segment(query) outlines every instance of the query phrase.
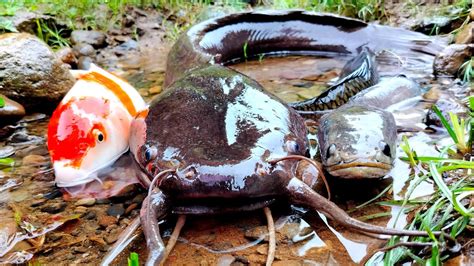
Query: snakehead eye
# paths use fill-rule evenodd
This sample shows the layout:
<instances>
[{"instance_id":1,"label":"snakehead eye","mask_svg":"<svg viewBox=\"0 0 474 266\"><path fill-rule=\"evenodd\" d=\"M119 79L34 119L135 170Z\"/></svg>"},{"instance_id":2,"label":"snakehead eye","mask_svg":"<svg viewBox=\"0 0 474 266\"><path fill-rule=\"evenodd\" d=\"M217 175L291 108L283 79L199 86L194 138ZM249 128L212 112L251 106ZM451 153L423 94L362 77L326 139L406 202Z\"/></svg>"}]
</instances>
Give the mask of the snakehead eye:
<instances>
[{"instance_id":1,"label":"snakehead eye","mask_svg":"<svg viewBox=\"0 0 474 266\"><path fill-rule=\"evenodd\" d=\"M328 158L334 156L336 152L336 146L335 144L331 144L328 148L326 152L326 157Z\"/></svg>"},{"instance_id":2,"label":"snakehead eye","mask_svg":"<svg viewBox=\"0 0 474 266\"><path fill-rule=\"evenodd\" d=\"M383 151L382 149L383 154L387 156L387 157L391 157L391 149L389 145L387 144L386 143L383 147Z\"/></svg>"}]
</instances>

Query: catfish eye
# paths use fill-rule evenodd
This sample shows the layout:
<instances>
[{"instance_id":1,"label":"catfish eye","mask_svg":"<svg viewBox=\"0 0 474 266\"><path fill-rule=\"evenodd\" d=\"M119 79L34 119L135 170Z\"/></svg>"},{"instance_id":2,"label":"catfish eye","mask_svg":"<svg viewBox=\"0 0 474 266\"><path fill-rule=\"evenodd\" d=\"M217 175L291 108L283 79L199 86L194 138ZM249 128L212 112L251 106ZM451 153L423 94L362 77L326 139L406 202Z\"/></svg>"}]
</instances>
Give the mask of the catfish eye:
<instances>
[{"instance_id":1,"label":"catfish eye","mask_svg":"<svg viewBox=\"0 0 474 266\"><path fill-rule=\"evenodd\" d=\"M299 144L296 141L292 140L291 140L286 143L287 152L288 151L290 153L298 153L300 148Z\"/></svg>"},{"instance_id":2,"label":"catfish eye","mask_svg":"<svg viewBox=\"0 0 474 266\"><path fill-rule=\"evenodd\" d=\"M104 141L105 137L103 133L104 132L102 132L98 129L94 129L93 132L92 132L95 137L95 138L97 141L97 142L101 143L100 142Z\"/></svg>"},{"instance_id":3,"label":"catfish eye","mask_svg":"<svg viewBox=\"0 0 474 266\"><path fill-rule=\"evenodd\" d=\"M336 146L335 144L331 144L328 148L326 152L326 157L329 157L327 158L334 156L336 152Z\"/></svg>"},{"instance_id":4,"label":"catfish eye","mask_svg":"<svg viewBox=\"0 0 474 266\"><path fill-rule=\"evenodd\" d=\"M143 153L143 158L145 162L148 162L155 158L157 154L157 151L155 147L146 147L145 145L145 149Z\"/></svg>"},{"instance_id":5,"label":"catfish eye","mask_svg":"<svg viewBox=\"0 0 474 266\"><path fill-rule=\"evenodd\" d=\"M384 143L385 145L383 147L383 151L382 149L383 154L389 157L391 157L391 150L389 145L385 143Z\"/></svg>"}]
</instances>

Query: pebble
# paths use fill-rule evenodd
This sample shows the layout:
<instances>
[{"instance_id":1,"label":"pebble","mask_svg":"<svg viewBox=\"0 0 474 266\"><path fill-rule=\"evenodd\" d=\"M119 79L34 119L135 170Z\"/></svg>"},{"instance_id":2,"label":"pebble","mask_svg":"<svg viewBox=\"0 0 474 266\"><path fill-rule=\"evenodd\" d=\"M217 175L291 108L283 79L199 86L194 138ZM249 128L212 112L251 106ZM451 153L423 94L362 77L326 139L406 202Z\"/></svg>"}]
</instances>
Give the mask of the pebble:
<instances>
[{"instance_id":1,"label":"pebble","mask_svg":"<svg viewBox=\"0 0 474 266\"><path fill-rule=\"evenodd\" d=\"M89 211L85 216L86 219L91 220L96 218L96 213L92 211Z\"/></svg>"},{"instance_id":2,"label":"pebble","mask_svg":"<svg viewBox=\"0 0 474 266\"><path fill-rule=\"evenodd\" d=\"M125 212L125 210L123 204L116 204L109 206L109 208L107 210L107 214L111 216L117 217L118 216L122 216Z\"/></svg>"},{"instance_id":3,"label":"pebble","mask_svg":"<svg viewBox=\"0 0 474 266\"><path fill-rule=\"evenodd\" d=\"M235 261L235 257L229 254L225 254L225 255L219 257L216 263L219 266L226 266L230 265Z\"/></svg>"},{"instance_id":4,"label":"pebble","mask_svg":"<svg viewBox=\"0 0 474 266\"><path fill-rule=\"evenodd\" d=\"M48 162L48 160L44 157L40 155L26 155L22 160L22 165L25 166L35 166L42 165Z\"/></svg>"},{"instance_id":5,"label":"pebble","mask_svg":"<svg viewBox=\"0 0 474 266\"><path fill-rule=\"evenodd\" d=\"M161 93L162 89L162 87L160 86L154 86L152 87L147 91L151 94L157 94Z\"/></svg>"},{"instance_id":6,"label":"pebble","mask_svg":"<svg viewBox=\"0 0 474 266\"><path fill-rule=\"evenodd\" d=\"M47 200L43 198L44 199L38 199L33 201L30 205L32 207L37 207L42 205L45 204Z\"/></svg>"},{"instance_id":7,"label":"pebble","mask_svg":"<svg viewBox=\"0 0 474 266\"><path fill-rule=\"evenodd\" d=\"M93 62L92 58L91 58L87 56L81 56L78 60L78 61L77 65L78 69L84 70L88 70Z\"/></svg>"},{"instance_id":8,"label":"pebble","mask_svg":"<svg viewBox=\"0 0 474 266\"><path fill-rule=\"evenodd\" d=\"M252 254L248 256L248 261L249 259L250 264L264 264L266 261L266 256L258 254Z\"/></svg>"},{"instance_id":9,"label":"pebble","mask_svg":"<svg viewBox=\"0 0 474 266\"><path fill-rule=\"evenodd\" d=\"M100 216L98 220L100 226L105 227L107 227L115 224L119 221L118 220L116 217L105 215L101 216Z\"/></svg>"},{"instance_id":10,"label":"pebble","mask_svg":"<svg viewBox=\"0 0 474 266\"><path fill-rule=\"evenodd\" d=\"M75 247L73 248L73 252L78 253L83 253L87 252L87 248L80 246L79 247Z\"/></svg>"},{"instance_id":11,"label":"pebble","mask_svg":"<svg viewBox=\"0 0 474 266\"><path fill-rule=\"evenodd\" d=\"M74 52L78 55L76 56L92 56L95 54L95 50L92 45L83 43L79 44L78 44L73 47Z\"/></svg>"},{"instance_id":12,"label":"pebble","mask_svg":"<svg viewBox=\"0 0 474 266\"><path fill-rule=\"evenodd\" d=\"M268 245L264 244L263 245L259 245L257 249L257 252L262 255L267 255L268 253Z\"/></svg>"},{"instance_id":13,"label":"pebble","mask_svg":"<svg viewBox=\"0 0 474 266\"><path fill-rule=\"evenodd\" d=\"M15 148L11 146L3 146L5 147L0 147L0 158L5 158L10 156L14 154L15 154Z\"/></svg>"},{"instance_id":14,"label":"pebble","mask_svg":"<svg viewBox=\"0 0 474 266\"><path fill-rule=\"evenodd\" d=\"M45 206L41 208L41 211L54 214L62 211L66 208L67 204L63 202L60 202L56 203L52 203Z\"/></svg>"},{"instance_id":15,"label":"pebble","mask_svg":"<svg viewBox=\"0 0 474 266\"><path fill-rule=\"evenodd\" d=\"M81 206L79 206L75 208L74 211L76 213L80 214L84 214L88 211L87 207Z\"/></svg>"},{"instance_id":16,"label":"pebble","mask_svg":"<svg viewBox=\"0 0 474 266\"><path fill-rule=\"evenodd\" d=\"M95 204L96 202L97 201L93 198L81 198L83 199L79 199L75 204L77 206L91 206Z\"/></svg>"},{"instance_id":17,"label":"pebble","mask_svg":"<svg viewBox=\"0 0 474 266\"><path fill-rule=\"evenodd\" d=\"M113 233L105 237L104 238L105 242L110 245L111 244L112 244L116 242L118 238L118 234L114 233Z\"/></svg>"}]
</instances>

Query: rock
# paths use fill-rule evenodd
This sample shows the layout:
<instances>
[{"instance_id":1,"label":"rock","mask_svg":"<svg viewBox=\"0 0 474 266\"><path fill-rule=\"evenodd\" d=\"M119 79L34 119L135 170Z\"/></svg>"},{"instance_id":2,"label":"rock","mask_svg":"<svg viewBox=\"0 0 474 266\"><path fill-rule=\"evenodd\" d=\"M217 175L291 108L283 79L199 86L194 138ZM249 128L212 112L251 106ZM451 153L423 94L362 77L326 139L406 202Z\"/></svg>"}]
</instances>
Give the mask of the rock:
<instances>
[{"instance_id":1,"label":"rock","mask_svg":"<svg viewBox=\"0 0 474 266\"><path fill-rule=\"evenodd\" d=\"M117 217L118 216L122 216L125 212L125 208L124 210L123 204L116 204L109 206L109 208L107 210L107 214L111 216Z\"/></svg>"},{"instance_id":2,"label":"rock","mask_svg":"<svg viewBox=\"0 0 474 266\"><path fill-rule=\"evenodd\" d=\"M41 211L54 214L62 211L66 208L67 204L63 202L57 202L59 203L54 203L48 204L41 208Z\"/></svg>"},{"instance_id":3,"label":"rock","mask_svg":"<svg viewBox=\"0 0 474 266\"><path fill-rule=\"evenodd\" d=\"M71 40L73 44L77 44L81 43L88 44L92 45L95 48L101 48L106 46L106 35L103 33L98 31L76 30L71 33Z\"/></svg>"},{"instance_id":4,"label":"rock","mask_svg":"<svg viewBox=\"0 0 474 266\"><path fill-rule=\"evenodd\" d=\"M15 148L11 146L2 146L4 147L0 147L0 158L5 158L10 156L14 154L15 154Z\"/></svg>"},{"instance_id":5,"label":"rock","mask_svg":"<svg viewBox=\"0 0 474 266\"><path fill-rule=\"evenodd\" d=\"M20 104L10 99L4 95L0 93L0 126L5 126L5 125L14 123L19 120L25 115L25 111L24 107Z\"/></svg>"},{"instance_id":6,"label":"rock","mask_svg":"<svg viewBox=\"0 0 474 266\"><path fill-rule=\"evenodd\" d=\"M37 34L37 20L41 20L49 25L56 25L56 22L53 17L45 15L32 12L24 11L17 11L13 16L8 18L12 23L16 31L20 32L24 32L32 34Z\"/></svg>"},{"instance_id":7,"label":"rock","mask_svg":"<svg viewBox=\"0 0 474 266\"><path fill-rule=\"evenodd\" d=\"M420 32L427 34L436 34L447 33L451 31L452 30L453 18L452 18L448 16L434 16L432 17L425 17L420 21L419 21L413 25L412 30Z\"/></svg>"},{"instance_id":8,"label":"rock","mask_svg":"<svg viewBox=\"0 0 474 266\"><path fill-rule=\"evenodd\" d=\"M461 118L466 118L468 110L463 104L454 99L446 98L448 99L439 99L435 104L441 112L442 115L450 122L449 113L450 112L457 115ZM426 116L423 121L427 126L431 126L442 127L441 119L436 114L431 107L426 114Z\"/></svg>"},{"instance_id":9,"label":"rock","mask_svg":"<svg viewBox=\"0 0 474 266\"><path fill-rule=\"evenodd\" d=\"M104 239L106 243L110 245L111 244L115 243L117 241L119 234L115 233L111 233L111 234L105 237Z\"/></svg>"},{"instance_id":10,"label":"rock","mask_svg":"<svg viewBox=\"0 0 474 266\"><path fill-rule=\"evenodd\" d=\"M448 46L439 54L435 58L433 65L434 76L444 76L442 75L454 76L457 74L459 69L463 63L470 59L470 58L474 53L474 44L453 44Z\"/></svg>"},{"instance_id":11,"label":"rock","mask_svg":"<svg viewBox=\"0 0 474 266\"><path fill-rule=\"evenodd\" d=\"M455 39L455 43L458 44L468 44L473 43L474 21L462 27L460 32L458 32Z\"/></svg>"},{"instance_id":12,"label":"rock","mask_svg":"<svg viewBox=\"0 0 474 266\"><path fill-rule=\"evenodd\" d=\"M149 89L149 93L152 94L157 94L161 93L162 89L162 87L157 85L158 86L154 86Z\"/></svg>"},{"instance_id":13,"label":"rock","mask_svg":"<svg viewBox=\"0 0 474 266\"><path fill-rule=\"evenodd\" d=\"M87 70L91 67L90 66L93 62L92 58L91 58L87 56L81 56L78 61L77 65L78 69Z\"/></svg>"},{"instance_id":14,"label":"rock","mask_svg":"<svg viewBox=\"0 0 474 266\"><path fill-rule=\"evenodd\" d=\"M48 159L42 156L38 155L26 155L22 160L22 165L25 166L38 166L46 164L48 161Z\"/></svg>"},{"instance_id":15,"label":"rock","mask_svg":"<svg viewBox=\"0 0 474 266\"><path fill-rule=\"evenodd\" d=\"M78 61L76 57L73 49L69 47L64 47L57 51L56 50L56 55L62 62L71 66L72 67L76 66Z\"/></svg>"},{"instance_id":16,"label":"rock","mask_svg":"<svg viewBox=\"0 0 474 266\"><path fill-rule=\"evenodd\" d=\"M43 198L44 199L41 199L33 200L30 205L32 207L37 207L45 204L47 200Z\"/></svg>"},{"instance_id":17,"label":"rock","mask_svg":"<svg viewBox=\"0 0 474 266\"><path fill-rule=\"evenodd\" d=\"M91 220L96 218L96 213L92 211L89 211L85 216L86 219Z\"/></svg>"},{"instance_id":18,"label":"rock","mask_svg":"<svg viewBox=\"0 0 474 266\"><path fill-rule=\"evenodd\" d=\"M79 206L75 208L74 211L76 213L81 215L81 217L86 214L88 210L87 207L83 206Z\"/></svg>"},{"instance_id":19,"label":"rock","mask_svg":"<svg viewBox=\"0 0 474 266\"><path fill-rule=\"evenodd\" d=\"M119 220L115 217L107 215L103 215L99 217L98 221L100 226L101 226L105 228L112 225L116 224L118 221Z\"/></svg>"},{"instance_id":20,"label":"rock","mask_svg":"<svg viewBox=\"0 0 474 266\"><path fill-rule=\"evenodd\" d=\"M80 246L78 247L74 247L73 250L74 253L85 253L87 252L87 248Z\"/></svg>"},{"instance_id":21,"label":"rock","mask_svg":"<svg viewBox=\"0 0 474 266\"><path fill-rule=\"evenodd\" d=\"M73 48L74 53L79 57L82 56L91 56L95 55L95 50L93 46L89 44L84 43L80 43L76 45Z\"/></svg>"},{"instance_id":22,"label":"rock","mask_svg":"<svg viewBox=\"0 0 474 266\"><path fill-rule=\"evenodd\" d=\"M228 254L226 254L221 256L217 259L217 263L215 263L219 266L228 266L235 261L235 259L232 255Z\"/></svg>"},{"instance_id":23,"label":"rock","mask_svg":"<svg viewBox=\"0 0 474 266\"><path fill-rule=\"evenodd\" d=\"M82 198L75 202L75 205L78 206L91 206L95 204L96 200L93 198Z\"/></svg>"},{"instance_id":24,"label":"rock","mask_svg":"<svg viewBox=\"0 0 474 266\"><path fill-rule=\"evenodd\" d=\"M29 112L39 110L45 108L53 109L66 93L74 84L75 80L69 72L68 67L62 63L62 62L46 44L34 36L29 34L21 33L9 33L0 35L0 89L4 95L22 104Z\"/></svg>"}]
</instances>

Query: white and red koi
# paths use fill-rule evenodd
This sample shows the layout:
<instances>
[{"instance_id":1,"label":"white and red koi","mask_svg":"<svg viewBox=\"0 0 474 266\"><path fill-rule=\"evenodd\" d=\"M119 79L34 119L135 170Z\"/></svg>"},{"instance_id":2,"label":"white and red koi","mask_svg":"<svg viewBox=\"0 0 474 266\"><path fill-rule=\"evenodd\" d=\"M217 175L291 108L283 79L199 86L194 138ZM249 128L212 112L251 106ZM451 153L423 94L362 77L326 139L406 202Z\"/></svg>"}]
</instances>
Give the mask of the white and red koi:
<instances>
[{"instance_id":1,"label":"white and red koi","mask_svg":"<svg viewBox=\"0 0 474 266\"><path fill-rule=\"evenodd\" d=\"M56 178L56 184L60 187L69 187L87 183L97 178L97 171L109 166L128 150L131 121L139 112L147 109L146 104L137 91L127 82L96 66L92 65L89 71L79 71L75 73L77 81L61 102L54 112L48 126L48 146Z\"/></svg>"}]
</instances>

